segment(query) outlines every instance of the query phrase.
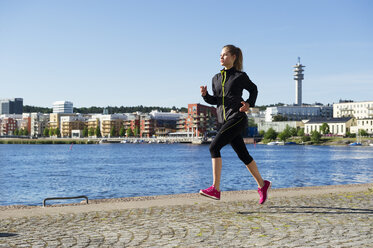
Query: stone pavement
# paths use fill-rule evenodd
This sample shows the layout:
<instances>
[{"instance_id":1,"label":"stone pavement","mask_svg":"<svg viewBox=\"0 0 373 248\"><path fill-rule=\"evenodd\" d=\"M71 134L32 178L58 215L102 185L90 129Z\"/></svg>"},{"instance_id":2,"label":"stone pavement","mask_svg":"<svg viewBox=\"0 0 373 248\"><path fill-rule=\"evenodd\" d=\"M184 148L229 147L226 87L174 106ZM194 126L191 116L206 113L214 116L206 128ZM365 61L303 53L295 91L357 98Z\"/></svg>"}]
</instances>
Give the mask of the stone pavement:
<instances>
[{"instance_id":1,"label":"stone pavement","mask_svg":"<svg viewBox=\"0 0 373 248\"><path fill-rule=\"evenodd\" d=\"M373 184L313 187L271 190L270 198L264 206L259 206L257 192L251 191L223 192L221 201L210 200L196 194L135 198L100 201L91 201L88 205L48 207L32 207L20 209L2 208L0 212L0 247L373 247Z\"/></svg>"}]
</instances>

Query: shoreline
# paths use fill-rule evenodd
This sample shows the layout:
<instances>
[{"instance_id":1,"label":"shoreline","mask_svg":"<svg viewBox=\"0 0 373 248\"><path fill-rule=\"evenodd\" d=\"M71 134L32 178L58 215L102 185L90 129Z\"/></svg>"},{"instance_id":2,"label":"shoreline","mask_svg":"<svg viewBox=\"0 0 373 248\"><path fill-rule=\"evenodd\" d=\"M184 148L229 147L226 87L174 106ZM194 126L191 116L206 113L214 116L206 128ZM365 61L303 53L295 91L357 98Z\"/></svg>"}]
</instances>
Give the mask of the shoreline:
<instances>
[{"instance_id":1,"label":"shoreline","mask_svg":"<svg viewBox=\"0 0 373 248\"><path fill-rule=\"evenodd\" d=\"M28 138L0 138L0 145L5 144L28 144L32 145L37 144L63 144L67 145L76 144L89 144L112 143L120 143L124 140L128 140L128 138L111 138L113 139L105 138L44 138L40 138L36 139ZM355 140L351 138L341 138L337 140L329 140L325 139L318 143L307 142L303 143L297 143L292 145L303 145L310 146L308 145L327 146L349 146L349 144L355 142ZM373 138L366 138L361 141L361 146L368 147L373 145ZM159 140L158 144L159 143L171 143L169 144L178 143L206 144L205 142L201 143L185 142L166 142L165 139L157 139L153 138L150 140ZM136 140L144 140L144 138L130 138ZM266 145L268 144L259 142L255 144ZM246 142L245 140L245 144L254 144L254 142ZM137 144L140 143L149 143L147 142L133 142ZM156 144L157 142L152 141L151 144ZM131 143L130 141L125 143Z\"/></svg>"}]
</instances>

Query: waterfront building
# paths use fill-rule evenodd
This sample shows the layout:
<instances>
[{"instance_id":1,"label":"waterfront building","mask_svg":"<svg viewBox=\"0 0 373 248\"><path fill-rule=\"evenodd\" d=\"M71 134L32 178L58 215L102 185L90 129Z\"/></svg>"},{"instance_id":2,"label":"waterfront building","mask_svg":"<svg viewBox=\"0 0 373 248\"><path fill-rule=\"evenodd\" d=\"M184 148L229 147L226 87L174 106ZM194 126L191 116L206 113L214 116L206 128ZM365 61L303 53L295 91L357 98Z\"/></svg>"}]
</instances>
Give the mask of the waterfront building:
<instances>
[{"instance_id":1,"label":"waterfront building","mask_svg":"<svg viewBox=\"0 0 373 248\"><path fill-rule=\"evenodd\" d=\"M275 116L280 116L285 117L289 120L296 121L300 121L305 119L318 118L320 117L325 118L331 118L332 116L333 106L315 105L307 105L299 106L289 105L291 106L284 105L286 106L267 107L265 115L265 122L272 122Z\"/></svg>"},{"instance_id":2,"label":"waterfront building","mask_svg":"<svg viewBox=\"0 0 373 248\"><path fill-rule=\"evenodd\" d=\"M294 128L298 129L300 128L304 128L304 123L301 121L287 121L269 122L261 121L257 123L258 125L258 130L260 131L264 131L266 132L271 128L277 132L279 133L285 130L288 125L290 128Z\"/></svg>"},{"instance_id":3,"label":"waterfront building","mask_svg":"<svg viewBox=\"0 0 373 248\"><path fill-rule=\"evenodd\" d=\"M110 137L111 135L110 133L113 128L114 130L115 136L119 136L120 129L124 126L124 122L127 118L128 117L124 114L113 114L109 115L102 115L101 119L100 117L101 125L101 135L104 137Z\"/></svg>"},{"instance_id":4,"label":"waterfront building","mask_svg":"<svg viewBox=\"0 0 373 248\"><path fill-rule=\"evenodd\" d=\"M37 113L31 113L30 130L30 136L35 137L39 137L43 136L44 129L47 127L48 127L49 119L49 114Z\"/></svg>"},{"instance_id":5,"label":"waterfront building","mask_svg":"<svg viewBox=\"0 0 373 248\"><path fill-rule=\"evenodd\" d=\"M31 114L29 113L23 113L22 116L22 118L17 120L17 128L20 130L27 130L27 131L30 136L31 130Z\"/></svg>"},{"instance_id":6,"label":"waterfront building","mask_svg":"<svg viewBox=\"0 0 373 248\"><path fill-rule=\"evenodd\" d=\"M180 121L177 123L178 131L182 131L191 132L193 136L198 137L202 137L207 135L212 132L215 132L217 127L217 117L216 108L207 106L200 104L188 104L188 117L182 117Z\"/></svg>"},{"instance_id":7,"label":"waterfront building","mask_svg":"<svg viewBox=\"0 0 373 248\"><path fill-rule=\"evenodd\" d=\"M126 113L124 114L97 114L91 115L87 121L86 120L87 124L88 130L94 129L95 131L98 126L100 128L101 136L104 137L110 137L111 135L110 133L112 129L113 127L114 129L115 136L118 136L121 128L123 127L127 130L129 128L130 128L134 131L136 127L139 127L138 123L139 117L138 119L137 114L132 114Z\"/></svg>"},{"instance_id":8,"label":"waterfront building","mask_svg":"<svg viewBox=\"0 0 373 248\"><path fill-rule=\"evenodd\" d=\"M61 116L61 127L60 131L61 133L61 137L72 137L72 131L75 130L83 130L86 125L86 122L87 118L81 115L77 115L71 116Z\"/></svg>"},{"instance_id":9,"label":"waterfront building","mask_svg":"<svg viewBox=\"0 0 373 248\"><path fill-rule=\"evenodd\" d=\"M99 115L92 115L87 121L87 126L88 130L92 130L90 129L96 130L97 126L100 126L100 120Z\"/></svg>"},{"instance_id":10,"label":"waterfront building","mask_svg":"<svg viewBox=\"0 0 373 248\"><path fill-rule=\"evenodd\" d=\"M14 115L3 115L1 119L0 128L0 135L3 136L9 135L13 135L15 130L17 129L17 119L23 118L19 115L18 116Z\"/></svg>"},{"instance_id":11,"label":"waterfront building","mask_svg":"<svg viewBox=\"0 0 373 248\"><path fill-rule=\"evenodd\" d=\"M350 132L353 133L358 134L359 130L363 130L367 132L368 134L372 135L373 133L373 118L367 118L365 119L357 119L355 122L356 125L352 126Z\"/></svg>"},{"instance_id":12,"label":"waterfront building","mask_svg":"<svg viewBox=\"0 0 373 248\"><path fill-rule=\"evenodd\" d=\"M23 98L13 98L11 99L0 99L0 115L5 114L22 114L23 112Z\"/></svg>"},{"instance_id":13,"label":"waterfront building","mask_svg":"<svg viewBox=\"0 0 373 248\"><path fill-rule=\"evenodd\" d=\"M140 115L140 137L150 137L154 135L154 131L155 121L149 114L144 114Z\"/></svg>"},{"instance_id":14,"label":"waterfront building","mask_svg":"<svg viewBox=\"0 0 373 248\"><path fill-rule=\"evenodd\" d=\"M59 113L72 114L73 112L73 103L68 101L55 101L53 104L53 113Z\"/></svg>"},{"instance_id":15,"label":"waterfront building","mask_svg":"<svg viewBox=\"0 0 373 248\"><path fill-rule=\"evenodd\" d=\"M320 127L325 123L327 123L331 134L336 135L345 136L347 132L350 132L352 127L354 123L354 119L350 117L345 117L341 118L326 118L328 119L322 118L310 119L304 124L305 126L305 134L311 135L312 131L316 131L320 132Z\"/></svg>"},{"instance_id":16,"label":"waterfront building","mask_svg":"<svg viewBox=\"0 0 373 248\"><path fill-rule=\"evenodd\" d=\"M55 129L59 128L60 130L62 129L61 124L61 117L66 116L74 116L74 114L62 113L50 113L49 116L49 120L48 127L51 129Z\"/></svg>"},{"instance_id":17,"label":"waterfront building","mask_svg":"<svg viewBox=\"0 0 373 248\"><path fill-rule=\"evenodd\" d=\"M170 133L176 132L177 128L177 124L180 119L186 117L187 115L186 113L166 112L161 112L154 110L148 114L144 114L140 115L140 137L152 137L153 135L160 136L166 136Z\"/></svg>"},{"instance_id":18,"label":"waterfront building","mask_svg":"<svg viewBox=\"0 0 373 248\"><path fill-rule=\"evenodd\" d=\"M373 101L363 101L359 102L347 101L342 101L342 100L338 103L333 104L333 117L335 118L348 117L353 117L357 119L373 119Z\"/></svg>"},{"instance_id":19,"label":"waterfront building","mask_svg":"<svg viewBox=\"0 0 373 248\"><path fill-rule=\"evenodd\" d=\"M140 131L140 114L138 113L134 114L127 114L127 118L128 119L124 120L123 126L124 125L125 130L128 130L129 128L134 132L137 127Z\"/></svg>"}]
</instances>

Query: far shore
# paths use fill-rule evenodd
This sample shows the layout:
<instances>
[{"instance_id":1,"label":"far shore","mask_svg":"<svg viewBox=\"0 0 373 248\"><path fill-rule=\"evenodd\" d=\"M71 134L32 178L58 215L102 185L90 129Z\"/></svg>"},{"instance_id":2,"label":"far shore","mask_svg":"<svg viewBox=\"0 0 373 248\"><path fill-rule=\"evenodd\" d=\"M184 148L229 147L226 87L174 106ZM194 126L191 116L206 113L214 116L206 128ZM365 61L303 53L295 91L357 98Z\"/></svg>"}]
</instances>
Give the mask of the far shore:
<instances>
[{"instance_id":1,"label":"far shore","mask_svg":"<svg viewBox=\"0 0 373 248\"><path fill-rule=\"evenodd\" d=\"M128 138L95 138L97 137L89 138L59 138L55 137L41 138L36 138L23 137L19 138L0 138L0 145L3 144L71 144L88 144L111 143L120 143L121 141L128 140ZM336 146L346 146L352 143L356 142L356 138L348 138L338 137L328 138L322 137L319 143L307 142L302 142L300 138L294 137L295 138L288 139L287 142L294 142L294 145L313 145ZM373 138L366 137L361 139L361 146L372 146L373 142ZM147 143L146 141L144 142L144 138L136 137L129 138L136 143ZM245 143L249 144L253 144L254 138L249 138L245 139ZM158 143L166 143L165 139L151 139L155 144L154 140L158 140ZM256 144L267 144L262 141L260 142L256 142ZM127 143L133 143L132 141ZM173 143L179 143L178 141Z\"/></svg>"},{"instance_id":2,"label":"far shore","mask_svg":"<svg viewBox=\"0 0 373 248\"><path fill-rule=\"evenodd\" d=\"M80 138L76 139L68 138L0 138L0 144L98 144L101 140L97 138Z\"/></svg>"}]
</instances>

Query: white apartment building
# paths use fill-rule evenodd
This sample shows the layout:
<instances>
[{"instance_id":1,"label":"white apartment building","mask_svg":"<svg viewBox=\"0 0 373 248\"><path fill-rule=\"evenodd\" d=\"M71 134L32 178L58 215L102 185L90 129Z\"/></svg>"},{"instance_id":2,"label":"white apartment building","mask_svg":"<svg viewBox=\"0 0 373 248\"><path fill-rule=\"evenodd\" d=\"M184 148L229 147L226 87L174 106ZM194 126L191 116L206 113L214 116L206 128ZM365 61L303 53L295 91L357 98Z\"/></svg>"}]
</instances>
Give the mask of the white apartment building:
<instances>
[{"instance_id":1,"label":"white apartment building","mask_svg":"<svg viewBox=\"0 0 373 248\"><path fill-rule=\"evenodd\" d=\"M305 126L305 134L306 134L310 135L312 131L316 131L320 132L320 127L325 123L327 123L329 127L330 131L331 134L344 136L349 130L351 133L351 128L353 124L353 118L349 117L342 117L344 118L339 118L319 119L312 119L308 121L304 124Z\"/></svg>"},{"instance_id":2,"label":"white apartment building","mask_svg":"<svg viewBox=\"0 0 373 248\"><path fill-rule=\"evenodd\" d=\"M272 122L274 116L279 115L283 116L288 118L288 120L299 121L306 119L309 119L319 117L326 117L324 118L332 117L332 106L296 106L290 105L292 106L285 106L267 107L265 115L265 121L268 122Z\"/></svg>"},{"instance_id":3,"label":"white apartment building","mask_svg":"<svg viewBox=\"0 0 373 248\"><path fill-rule=\"evenodd\" d=\"M73 112L73 103L68 101L57 101L53 103L53 113L63 113L72 114Z\"/></svg>"},{"instance_id":4,"label":"white apartment building","mask_svg":"<svg viewBox=\"0 0 373 248\"><path fill-rule=\"evenodd\" d=\"M275 131L279 133L285 130L288 125L291 128L303 128L304 126L303 122L301 121L290 121L272 122L267 122L261 121L257 123L258 125L258 131L263 131L267 132L270 128L274 129Z\"/></svg>"},{"instance_id":5,"label":"white apartment building","mask_svg":"<svg viewBox=\"0 0 373 248\"><path fill-rule=\"evenodd\" d=\"M180 113L164 112L160 112L156 110L154 110L149 113L150 118L157 120L174 120L176 121L180 119L181 118L185 118L189 115L186 113Z\"/></svg>"},{"instance_id":6,"label":"white apartment building","mask_svg":"<svg viewBox=\"0 0 373 248\"><path fill-rule=\"evenodd\" d=\"M333 104L333 117L337 118L344 117L353 117L356 119L354 127L352 125L350 132L357 134L361 130L365 130L368 134L373 134L373 101L367 101L357 102L348 101L344 102Z\"/></svg>"},{"instance_id":7,"label":"white apartment building","mask_svg":"<svg viewBox=\"0 0 373 248\"><path fill-rule=\"evenodd\" d=\"M353 117L357 119L373 119L373 101L365 101L361 102L342 102L333 104L333 116L334 118L347 117Z\"/></svg>"},{"instance_id":8,"label":"white apartment building","mask_svg":"<svg viewBox=\"0 0 373 248\"><path fill-rule=\"evenodd\" d=\"M356 120L356 125L351 127L351 133L356 133L356 135L359 131L360 130L364 130L369 134L373 134L373 118L369 118L371 119L360 119Z\"/></svg>"},{"instance_id":9,"label":"white apartment building","mask_svg":"<svg viewBox=\"0 0 373 248\"><path fill-rule=\"evenodd\" d=\"M37 113L31 113L30 136L36 137L43 136L43 132L46 127L48 126L49 120L49 114Z\"/></svg>"}]
</instances>

